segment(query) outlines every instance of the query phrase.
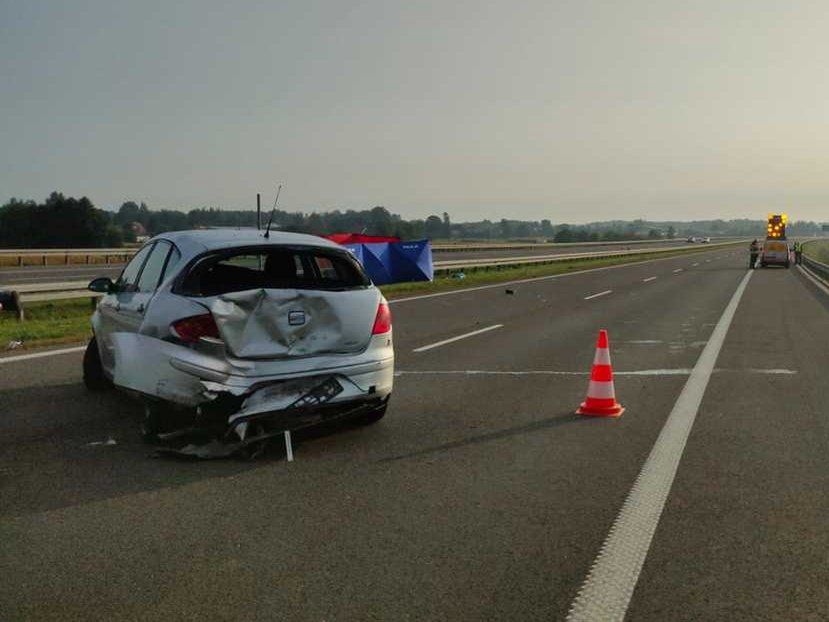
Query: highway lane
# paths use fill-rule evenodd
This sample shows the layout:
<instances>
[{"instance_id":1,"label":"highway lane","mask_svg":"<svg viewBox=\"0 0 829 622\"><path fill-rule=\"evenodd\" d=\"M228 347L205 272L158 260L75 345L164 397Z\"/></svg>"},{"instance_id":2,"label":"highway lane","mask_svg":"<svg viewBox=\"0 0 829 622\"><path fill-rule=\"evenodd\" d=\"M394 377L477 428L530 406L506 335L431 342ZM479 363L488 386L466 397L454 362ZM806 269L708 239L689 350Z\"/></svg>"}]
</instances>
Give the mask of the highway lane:
<instances>
[{"instance_id":1,"label":"highway lane","mask_svg":"<svg viewBox=\"0 0 829 622\"><path fill-rule=\"evenodd\" d=\"M673 241L660 241L644 244L625 244L554 246L515 250L496 249L479 251L434 251L434 261L448 261L472 259L492 259L537 256L556 254L568 254L644 248L681 247L689 246L682 239ZM118 277L124 264L108 264L49 266L0 267L0 289L14 284L33 283L43 283L90 279L99 276Z\"/></svg>"},{"instance_id":2,"label":"highway lane","mask_svg":"<svg viewBox=\"0 0 829 622\"><path fill-rule=\"evenodd\" d=\"M0 366L0 397L8 406L0 424L0 495L3 499L0 539L16 543L0 552L10 580L0 586L0 609L19 617L91 618L103 610L120 617L210 617L320 619L562 619L707 339L745 271L743 254L721 251L526 283L455 294L394 303L399 377L388 417L376 426L305 440L288 466L275 450L265 461L200 463L148 459L134 432L138 409L117 395L89 396L79 387L78 354ZM825 333L829 307L792 271L757 271L746 292L714 377L694 431L675 486L632 604L633 619L709 619L718 612L690 580L700 562L741 597L733 599L730 619L763 617L751 574L730 575L728 551L747 563L754 548L741 548L747 539L757 548L820 536L815 495L784 495L787 513L774 516L760 533L734 541L726 510L738 500L739 529L748 529L752 508L768 511L759 496L743 496L746 472L757 487L775 464L775 440L787 443L787 466L818 488L827 432L814 407L829 396L816 371L803 373L810 364L829 364L813 337ZM583 397L597 328L609 328L615 369L647 375L617 375L618 396L628 410L618 421L593 421L570 415ZM772 411L806 395L796 427L758 428L741 414L746 400ZM785 578L807 580L799 613L818 613L826 573L813 555L805 571ZM801 349L796 356L779 355L753 332L778 326ZM419 352L413 350L498 324L503 326ZM785 297L763 298L765 282L784 288ZM783 380L762 370L772 367L797 371ZM717 489L704 481L706 469L718 470ZM773 435L758 451L753 447L762 434ZM87 445L113 437L118 445ZM674 591L691 594L691 608ZM771 481L782 486L786 470Z\"/></svg>"}]
</instances>

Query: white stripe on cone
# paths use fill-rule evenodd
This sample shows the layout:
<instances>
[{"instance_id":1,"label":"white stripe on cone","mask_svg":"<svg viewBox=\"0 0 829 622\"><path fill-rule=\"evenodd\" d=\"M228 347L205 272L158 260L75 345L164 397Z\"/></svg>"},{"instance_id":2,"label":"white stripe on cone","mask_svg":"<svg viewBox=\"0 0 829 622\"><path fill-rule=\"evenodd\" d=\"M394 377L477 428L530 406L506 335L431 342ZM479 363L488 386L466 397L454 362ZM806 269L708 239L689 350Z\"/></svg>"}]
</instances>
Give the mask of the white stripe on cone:
<instances>
[{"instance_id":1,"label":"white stripe on cone","mask_svg":"<svg viewBox=\"0 0 829 622\"><path fill-rule=\"evenodd\" d=\"M611 365L609 349L605 348L597 348L595 352L593 365Z\"/></svg>"},{"instance_id":2,"label":"white stripe on cone","mask_svg":"<svg viewBox=\"0 0 829 622\"><path fill-rule=\"evenodd\" d=\"M615 389L613 381L598 381L590 380L587 395L588 399L592 398L601 399L615 399Z\"/></svg>"}]
</instances>

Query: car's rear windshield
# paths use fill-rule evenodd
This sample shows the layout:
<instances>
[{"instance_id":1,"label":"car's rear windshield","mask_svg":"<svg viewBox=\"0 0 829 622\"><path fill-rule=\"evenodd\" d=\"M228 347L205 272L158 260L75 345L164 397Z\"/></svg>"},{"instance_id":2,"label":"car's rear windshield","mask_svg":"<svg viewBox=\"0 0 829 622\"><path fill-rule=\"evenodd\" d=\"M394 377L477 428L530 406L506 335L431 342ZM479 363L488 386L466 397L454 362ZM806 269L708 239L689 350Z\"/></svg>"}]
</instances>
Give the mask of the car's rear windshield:
<instances>
[{"instance_id":1,"label":"car's rear windshield","mask_svg":"<svg viewBox=\"0 0 829 622\"><path fill-rule=\"evenodd\" d=\"M368 287L371 283L355 258L345 251L340 252L315 249L278 248L263 250L241 250L208 255L194 263L176 289L180 293L193 296L214 296L232 292L263 288L268 289L312 289L337 290Z\"/></svg>"}]
</instances>

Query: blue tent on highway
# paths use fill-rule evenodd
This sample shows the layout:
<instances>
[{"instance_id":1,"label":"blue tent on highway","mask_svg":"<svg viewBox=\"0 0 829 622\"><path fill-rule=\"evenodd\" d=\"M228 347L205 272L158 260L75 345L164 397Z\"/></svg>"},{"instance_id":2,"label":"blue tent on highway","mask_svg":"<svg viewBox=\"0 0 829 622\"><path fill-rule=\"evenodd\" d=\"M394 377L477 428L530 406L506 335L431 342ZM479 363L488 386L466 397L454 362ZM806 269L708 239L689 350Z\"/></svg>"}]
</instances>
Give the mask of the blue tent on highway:
<instances>
[{"instance_id":1,"label":"blue tent on highway","mask_svg":"<svg viewBox=\"0 0 829 622\"><path fill-rule=\"evenodd\" d=\"M402 282L425 281L431 281L434 275L430 240L416 240L418 241L344 244L357 258L361 262L374 284L379 285Z\"/></svg>"}]
</instances>

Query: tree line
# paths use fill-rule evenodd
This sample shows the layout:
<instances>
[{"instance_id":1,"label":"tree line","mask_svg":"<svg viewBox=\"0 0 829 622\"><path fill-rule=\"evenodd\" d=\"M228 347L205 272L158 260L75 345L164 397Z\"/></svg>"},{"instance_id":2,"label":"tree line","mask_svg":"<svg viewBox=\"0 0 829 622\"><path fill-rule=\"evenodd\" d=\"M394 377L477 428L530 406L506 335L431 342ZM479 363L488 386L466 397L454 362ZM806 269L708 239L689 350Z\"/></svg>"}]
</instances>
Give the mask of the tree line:
<instances>
[{"instance_id":1,"label":"tree line","mask_svg":"<svg viewBox=\"0 0 829 622\"><path fill-rule=\"evenodd\" d=\"M447 212L431 215L424 219L406 219L381 206L363 210L335 210L308 212L274 211L272 228L282 230L315 234L352 232L399 237L403 239L528 240L563 242L618 241L649 239L667 239L689 236L763 236L765 229L765 220L648 221L644 220L595 222L583 225L553 224L551 220L527 221L514 219L488 220L454 223ZM0 248L115 247L168 231L215 227L254 227L258 224L256 210L227 210L214 207L197 208L186 211L171 209L150 209L144 202L125 201L117 210L97 209L87 197L76 199L54 191L43 203L13 199L0 208ZM800 221L789 224L790 235L817 235L821 233L820 224ZM271 216L271 211L262 210L262 227Z\"/></svg>"}]
</instances>

